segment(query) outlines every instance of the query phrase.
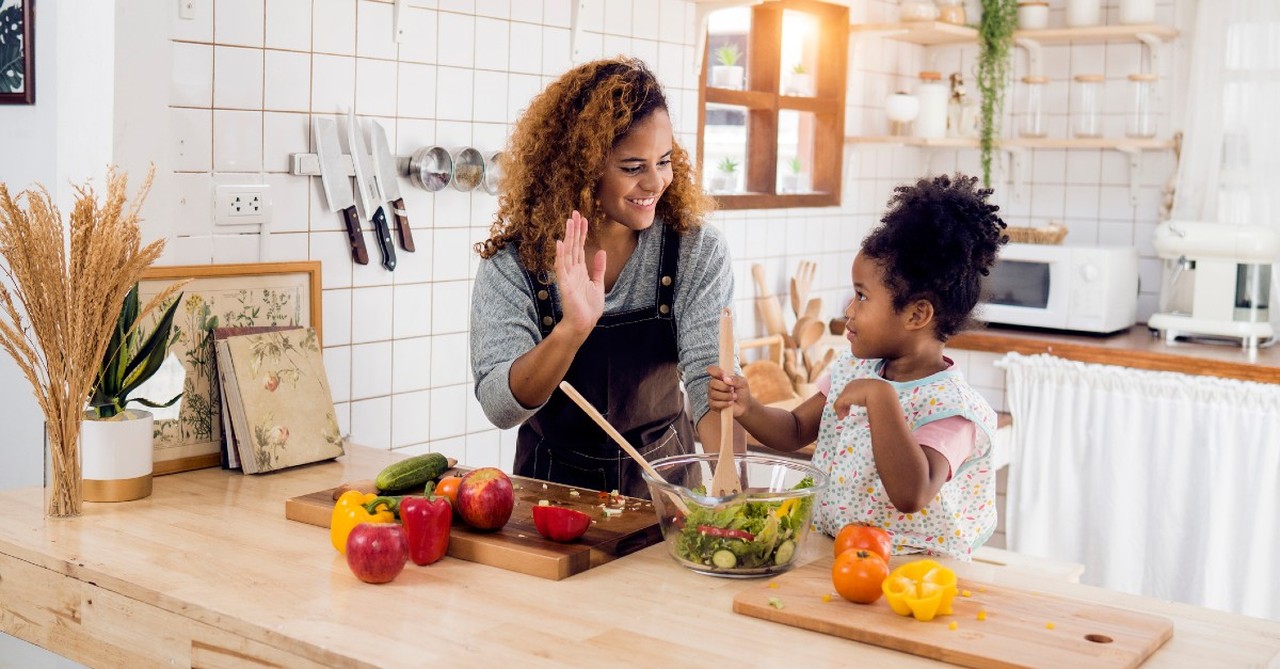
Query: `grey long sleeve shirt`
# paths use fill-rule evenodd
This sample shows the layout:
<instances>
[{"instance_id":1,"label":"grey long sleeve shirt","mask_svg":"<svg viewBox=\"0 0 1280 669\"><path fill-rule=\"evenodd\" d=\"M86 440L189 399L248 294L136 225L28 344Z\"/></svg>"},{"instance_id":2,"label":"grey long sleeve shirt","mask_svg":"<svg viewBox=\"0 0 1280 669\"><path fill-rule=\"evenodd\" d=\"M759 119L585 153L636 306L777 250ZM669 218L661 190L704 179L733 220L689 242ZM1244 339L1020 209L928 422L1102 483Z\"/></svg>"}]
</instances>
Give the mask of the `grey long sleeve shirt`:
<instances>
[{"instance_id":1,"label":"grey long sleeve shirt","mask_svg":"<svg viewBox=\"0 0 1280 669\"><path fill-rule=\"evenodd\" d=\"M506 430L531 418L540 407L524 408L511 392L509 377L512 363L541 341L534 300L514 246L510 245L492 257L480 262L472 295L471 320L471 358L477 398L490 422ZM708 410L706 367L718 363L719 311L732 303L733 279L726 241L721 231L711 226L703 226L680 238L674 302L679 367L696 424ZM660 220L640 233L638 243L611 290L605 296L604 315L656 305L660 250L665 224ZM558 312L560 299L555 285L549 287Z\"/></svg>"}]
</instances>

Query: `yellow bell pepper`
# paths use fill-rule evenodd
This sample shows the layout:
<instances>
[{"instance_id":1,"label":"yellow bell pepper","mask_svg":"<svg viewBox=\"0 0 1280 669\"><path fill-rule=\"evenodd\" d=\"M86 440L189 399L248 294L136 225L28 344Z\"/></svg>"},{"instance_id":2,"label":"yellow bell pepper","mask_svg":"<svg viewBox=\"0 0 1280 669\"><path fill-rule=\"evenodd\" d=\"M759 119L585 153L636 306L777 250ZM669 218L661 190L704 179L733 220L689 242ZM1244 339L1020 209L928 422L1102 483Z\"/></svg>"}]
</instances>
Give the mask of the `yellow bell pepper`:
<instances>
[{"instance_id":1,"label":"yellow bell pepper","mask_svg":"<svg viewBox=\"0 0 1280 669\"><path fill-rule=\"evenodd\" d=\"M348 535L359 523L395 523L395 516L385 503L378 505L372 513L363 506L373 501L378 496L373 493L362 493L353 489L342 494L336 502L331 516L330 529L331 543L340 553L345 554Z\"/></svg>"},{"instance_id":2,"label":"yellow bell pepper","mask_svg":"<svg viewBox=\"0 0 1280 669\"><path fill-rule=\"evenodd\" d=\"M924 559L902 565L892 571L882 584L882 590L892 610L899 615L912 616L921 621L930 621L937 615L951 615L953 599L958 592L955 573L932 560Z\"/></svg>"}]
</instances>

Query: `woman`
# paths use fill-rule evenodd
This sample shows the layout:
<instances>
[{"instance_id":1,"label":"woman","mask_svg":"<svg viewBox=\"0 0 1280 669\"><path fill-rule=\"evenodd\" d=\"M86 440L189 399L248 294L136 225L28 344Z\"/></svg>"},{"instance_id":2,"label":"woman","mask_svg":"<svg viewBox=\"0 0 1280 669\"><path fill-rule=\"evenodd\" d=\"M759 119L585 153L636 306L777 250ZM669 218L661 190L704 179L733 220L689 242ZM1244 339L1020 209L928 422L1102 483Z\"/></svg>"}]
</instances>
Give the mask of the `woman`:
<instances>
[{"instance_id":1,"label":"woman","mask_svg":"<svg viewBox=\"0 0 1280 669\"><path fill-rule=\"evenodd\" d=\"M471 347L477 397L490 421L504 429L520 424L514 473L583 488L649 497L638 466L556 386L567 379L648 459L694 452L693 434L678 383L683 378L701 442L714 451L720 442L718 415L708 413L706 368L717 361L718 315L732 301L732 277L725 239L717 229L701 225L712 204L694 182L688 155L674 140L666 99L656 78L639 59L620 58L590 62L568 71L536 97L517 123L503 158L504 184L490 238L476 246L482 258L473 293Z\"/></svg>"}]
</instances>

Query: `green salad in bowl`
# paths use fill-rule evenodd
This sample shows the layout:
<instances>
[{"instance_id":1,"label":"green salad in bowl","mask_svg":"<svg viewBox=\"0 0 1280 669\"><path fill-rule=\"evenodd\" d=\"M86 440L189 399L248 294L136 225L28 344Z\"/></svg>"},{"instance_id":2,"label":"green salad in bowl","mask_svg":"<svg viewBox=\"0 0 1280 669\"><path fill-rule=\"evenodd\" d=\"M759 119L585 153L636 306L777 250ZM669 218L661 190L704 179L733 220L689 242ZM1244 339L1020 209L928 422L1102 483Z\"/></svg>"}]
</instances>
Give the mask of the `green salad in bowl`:
<instances>
[{"instance_id":1,"label":"green salad in bowl","mask_svg":"<svg viewBox=\"0 0 1280 669\"><path fill-rule=\"evenodd\" d=\"M749 577L780 573L792 568L808 533L814 499L826 484L826 476L806 463L774 456L752 454L735 456L744 485L743 492L727 497L708 496L702 481L710 481L716 455L677 455L651 463L664 480L659 481L646 474L666 545L678 563L696 572L721 576Z\"/></svg>"}]
</instances>

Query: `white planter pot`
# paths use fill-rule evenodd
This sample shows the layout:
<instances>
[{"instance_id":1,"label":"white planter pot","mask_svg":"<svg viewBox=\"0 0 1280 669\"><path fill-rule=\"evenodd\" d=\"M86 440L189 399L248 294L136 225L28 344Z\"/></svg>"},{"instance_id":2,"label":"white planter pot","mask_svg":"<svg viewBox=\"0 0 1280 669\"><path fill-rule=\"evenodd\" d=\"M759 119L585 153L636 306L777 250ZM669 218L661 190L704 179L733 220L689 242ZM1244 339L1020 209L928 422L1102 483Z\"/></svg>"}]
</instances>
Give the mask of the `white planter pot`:
<instances>
[{"instance_id":1,"label":"white planter pot","mask_svg":"<svg viewBox=\"0 0 1280 669\"><path fill-rule=\"evenodd\" d=\"M786 83L784 92L786 95L801 96L813 96L813 84L812 75L807 73L789 73L786 79Z\"/></svg>"},{"instance_id":2,"label":"white planter pot","mask_svg":"<svg viewBox=\"0 0 1280 669\"><path fill-rule=\"evenodd\" d=\"M149 496L152 490L153 434L153 415L147 411L127 410L120 419L112 420L95 419L92 412L86 412L80 435L82 488L84 501L103 502L129 501Z\"/></svg>"},{"instance_id":3,"label":"white planter pot","mask_svg":"<svg viewBox=\"0 0 1280 669\"><path fill-rule=\"evenodd\" d=\"M733 90L742 90L744 82L744 68L741 66L728 66L718 65L712 67L712 87Z\"/></svg>"},{"instance_id":4,"label":"white planter pot","mask_svg":"<svg viewBox=\"0 0 1280 669\"><path fill-rule=\"evenodd\" d=\"M736 191L737 181L736 175L720 173L711 178L711 191L716 192L727 193Z\"/></svg>"}]
</instances>

